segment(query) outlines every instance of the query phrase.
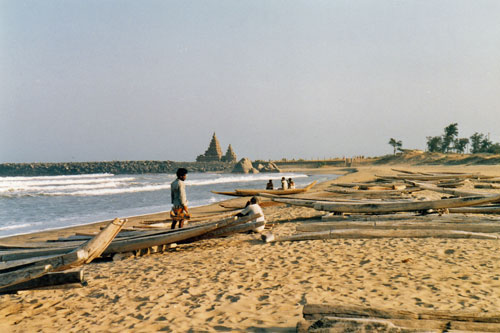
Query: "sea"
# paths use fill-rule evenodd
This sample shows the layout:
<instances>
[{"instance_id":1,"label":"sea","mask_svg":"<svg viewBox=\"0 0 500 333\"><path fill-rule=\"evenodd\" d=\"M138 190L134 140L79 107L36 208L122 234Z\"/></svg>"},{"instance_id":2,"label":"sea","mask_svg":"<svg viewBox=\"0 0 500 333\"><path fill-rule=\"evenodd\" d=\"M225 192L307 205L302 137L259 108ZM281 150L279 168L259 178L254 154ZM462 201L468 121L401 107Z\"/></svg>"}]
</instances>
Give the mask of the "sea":
<instances>
[{"instance_id":1,"label":"sea","mask_svg":"<svg viewBox=\"0 0 500 333\"><path fill-rule=\"evenodd\" d=\"M116 175L115 174L91 174L59 176L13 177L0 177L0 238L10 236L87 224L112 219L155 213L171 210L170 184L176 177L172 174L150 174ZM311 175L300 173L232 174L208 173L189 173L186 182L186 190L190 207L203 206L228 199L232 197L214 194L210 191L231 191L235 189L256 188L265 188L267 181L272 179L276 189L282 177L292 178L299 189L316 180L320 182L336 178L338 175Z\"/></svg>"}]
</instances>

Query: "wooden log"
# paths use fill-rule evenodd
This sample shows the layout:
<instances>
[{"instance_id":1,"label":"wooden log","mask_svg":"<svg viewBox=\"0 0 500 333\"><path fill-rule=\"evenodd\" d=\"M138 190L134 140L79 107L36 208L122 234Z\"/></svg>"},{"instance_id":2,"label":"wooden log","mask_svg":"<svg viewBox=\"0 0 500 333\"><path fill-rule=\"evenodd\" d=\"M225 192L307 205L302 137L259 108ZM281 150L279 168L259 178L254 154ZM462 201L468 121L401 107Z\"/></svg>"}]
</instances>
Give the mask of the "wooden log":
<instances>
[{"instance_id":1,"label":"wooden log","mask_svg":"<svg viewBox=\"0 0 500 333\"><path fill-rule=\"evenodd\" d=\"M432 180L455 179L467 179L471 178L476 179L484 179L493 178L493 176L487 176L475 173L476 174L443 174L437 175L439 174L433 175L404 175L388 176L384 176L374 175L377 177L385 179L410 180L419 180L428 181Z\"/></svg>"},{"instance_id":2,"label":"wooden log","mask_svg":"<svg viewBox=\"0 0 500 333\"><path fill-rule=\"evenodd\" d=\"M411 193L421 191L423 190L419 187L413 186L415 187L409 187L402 189L391 189L376 191L378 190L369 190L365 191L348 189L341 189L337 190L333 189L328 189L324 191L335 193L363 196L378 195L399 195L407 193Z\"/></svg>"},{"instance_id":3,"label":"wooden log","mask_svg":"<svg viewBox=\"0 0 500 333\"><path fill-rule=\"evenodd\" d=\"M500 214L500 206L493 206L487 207L489 206L485 206L483 207L470 207L454 208L450 208L449 211L451 213L463 213L482 214Z\"/></svg>"},{"instance_id":4,"label":"wooden log","mask_svg":"<svg viewBox=\"0 0 500 333\"><path fill-rule=\"evenodd\" d=\"M312 304L306 303L303 309L303 318L310 319L320 318L324 316L347 317L372 318L395 319L412 319L435 320L447 320L465 322L492 323L500 323L500 311L485 312L449 311L442 311L438 310L413 312L399 309L384 309L352 305L346 305L341 303L323 304Z\"/></svg>"},{"instance_id":5,"label":"wooden log","mask_svg":"<svg viewBox=\"0 0 500 333\"><path fill-rule=\"evenodd\" d=\"M486 223L458 223L408 222L380 221L376 221L372 222L336 222L330 223L326 222L318 223L308 223L299 225L295 228L297 232L313 232L346 229L359 229L382 230L454 230L484 233L496 233L500 232L500 224Z\"/></svg>"},{"instance_id":6,"label":"wooden log","mask_svg":"<svg viewBox=\"0 0 500 333\"><path fill-rule=\"evenodd\" d=\"M485 192L471 191L457 190L437 187L437 186L430 184L423 183L421 182L411 181L410 183L423 189L440 193L450 194L451 195L461 197L476 196L480 196L491 195L491 193Z\"/></svg>"},{"instance_id":7,"label":"wooden log","mask_svg":"<svg viewBox=\"0 0 500 333\"><path fill-rule=\"evenodd\" d=\"M390 318L386 319L370 318L354 318L327 316L323 316L314 320L301 320L297 325L297 332L347 332L370 332L374 331L395 332L423 332L427 333L432 332L464 332L500 332L500 324L458 321L436 320L412 319L398 319Z\"/></svg>"},{"instance_id":8,"label":"wooden log","mask_svg":"<svg viewBox=\"0 0 500 333\"><path fill-rule=\"evenodd\" d=\"M363 239L386 238L450 238L454 239L458 238L475 239L483 239L496 240L500 239L500 236L495 234L479 233L454 230L395 230L351 229L340 229L338 230L333 230L314 232L296 234L288 236L284 236L276 237L275 235L273 240L267 235L262 237L263 241L267 243L272 242L295 241L331 239Z\"/></svg>"},{"instance_id":9,"label":"wooden log","mask_svg":"<svg viewBox=\"0 0 500 333\"><path fill-rule=\"evenodd\" d=\"M30 280L4 288L0 288L0 294L11 293L21 290L25 290L36 289L44 287L53 286L71 283L83 283L84 279L83 270L76 269L78 270L73 270L61 272L52 272L34 279Z\"/></svg>"},{"instance_id":10,"label":"wooden log","mask_svg":"<svg viewBox=\"0 0 500 333\"><path fill-rule=\"evenodd\" d=\"M489 196L481 196L435 200L407 202L392 202L370 203L333 203L320 202L313 205L314 209L324 211L355 213L385 213L411 211L423 211L433 209L440 209L471 206L493 202L500 199L500 195L491 195Z\"/></svg>"},{"instance_id":11,"label":"wooden log","mask_svg":"<svg viewBox=\"0 0 500 333\"><path fill-rule=\"evenodd\" d=\"M333 215L329 214L321 217L321 220L327 222L335 222L333 221L342 222L355 221L359 222L364 221L405 221L409 220L419 222L445 222L456 223L465 222L469 223L474 222L493 222L500 223L500 218L496 217L471 216L467 216L457 213L451 213L449 214L445 214L441 216L435 214L433 215L425 214L427 215L418 215L401 213L391 214L369 215L364 214L342 215ZM454 208L458 210L462 208ZM455 209L449 209L450 211Z\"/></svg>"},{"instance_id":12,"label":"wooden log","mask_svg":"<svg viewBox=\"0 0 500 333\"><path fill-rule=\"evenodd\" d=\"M498 184L476 184L475 183L474 188L494 189L500 189L500 185Z\"/></svg>"}]
</instances>

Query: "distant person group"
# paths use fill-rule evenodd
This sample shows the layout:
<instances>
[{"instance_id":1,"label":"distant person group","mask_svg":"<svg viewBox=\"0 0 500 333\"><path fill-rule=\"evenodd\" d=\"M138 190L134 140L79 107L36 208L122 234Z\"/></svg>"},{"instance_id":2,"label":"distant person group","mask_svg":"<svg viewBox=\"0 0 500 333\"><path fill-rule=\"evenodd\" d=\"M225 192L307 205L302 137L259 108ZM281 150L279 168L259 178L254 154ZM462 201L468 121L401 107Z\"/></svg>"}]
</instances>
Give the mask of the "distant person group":
<instances>
[{"instance_id":1,"label":"distant person group","mask_svg":"<svg viewBox=\"0 0 500 333\"><path fill-rule=\"evenodd\" d=\"M284 177L282 177L281 182L281 190L294 189L295 189L295 184L291 177L288 180ZM274 188L274 186L271 178L266 185L266 190L273 190Z\"/></svg>"}]
</instances>

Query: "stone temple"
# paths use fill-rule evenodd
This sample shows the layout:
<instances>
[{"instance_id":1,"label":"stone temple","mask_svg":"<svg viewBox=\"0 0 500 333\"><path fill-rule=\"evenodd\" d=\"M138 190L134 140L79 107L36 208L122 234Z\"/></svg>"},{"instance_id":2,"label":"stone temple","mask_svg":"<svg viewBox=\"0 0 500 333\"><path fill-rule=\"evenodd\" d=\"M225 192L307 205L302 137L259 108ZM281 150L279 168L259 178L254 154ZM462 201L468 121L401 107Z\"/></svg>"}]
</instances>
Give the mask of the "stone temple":
<instances>
[{"instance_id":1,"label":"stone temple","mask_svg":"<svg viewBox=\"0 0 500 333\"><path fill-rule=\"evenodd\" d=\"M208 148L203 155L199 155L196 159L197 162L228 162L232 163L237 161L237 157L233 150L231 145L229 145L226 154L222 156L222 151L218 140L215 133L214 133L211 141Z\"/></svg>"}]
</instances>

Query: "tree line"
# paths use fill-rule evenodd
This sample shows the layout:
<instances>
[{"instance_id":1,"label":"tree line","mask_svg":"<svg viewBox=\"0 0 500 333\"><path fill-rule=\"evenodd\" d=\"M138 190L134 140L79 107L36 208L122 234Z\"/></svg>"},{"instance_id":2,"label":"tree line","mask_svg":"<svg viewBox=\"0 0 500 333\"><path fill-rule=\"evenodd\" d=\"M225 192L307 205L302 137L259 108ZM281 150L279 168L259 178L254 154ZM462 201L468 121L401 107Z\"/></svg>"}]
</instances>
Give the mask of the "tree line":
<instances>
[{"instance_id":1,"label":"tree line","mask_svg":"<svg viewBox=\"0 0 500 333\"><path fill-rule=\"evenodd\" d=\"M481 133L476 132L469 138L458 138L458 123L452 123L444 128L444 133L440 136L427 136L427 148L429 152L436 152L447 153L452 152L461 153L465 153L470 144L470 151L472 154L481 153L485 153L500 154L500 143L493 143L488 136Z\"/></svg>"},{"instance_id":2,"label":"tree line","mask_svg":"<svg viewBox=\"0 0 500 333\"><path fill-rule=\"evenodd\" d=\"M468 138L458 138L458 123L452 123L444 128L444 133L439 136L430 136L426 137L427 141L427 151L432 152L449 153L454 152L464 154L470 147L470 153L474 154L483 153L500 154L500 143L493 143L489 138L489 136L476 132ZM402 150L402 141L391 138L388 143L394 148L394 155L397 150Z\"/></svg>"}]
</instances>

